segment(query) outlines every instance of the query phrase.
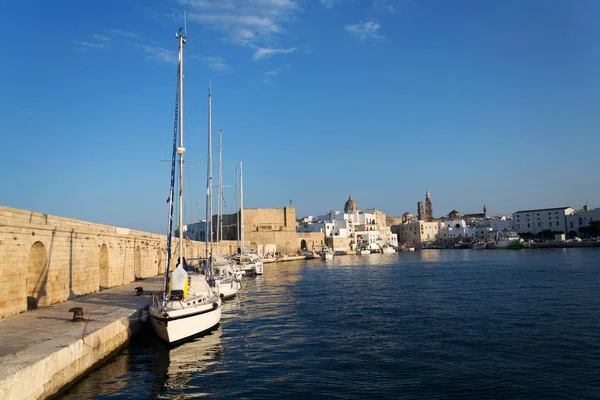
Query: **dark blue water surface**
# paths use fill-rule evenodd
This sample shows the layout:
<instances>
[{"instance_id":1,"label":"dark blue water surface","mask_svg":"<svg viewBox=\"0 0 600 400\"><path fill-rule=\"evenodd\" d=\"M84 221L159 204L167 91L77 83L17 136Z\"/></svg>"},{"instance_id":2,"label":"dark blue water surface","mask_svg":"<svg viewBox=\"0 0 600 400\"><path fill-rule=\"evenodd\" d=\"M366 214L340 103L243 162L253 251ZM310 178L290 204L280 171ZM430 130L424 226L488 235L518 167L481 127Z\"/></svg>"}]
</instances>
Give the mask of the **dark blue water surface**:
<instances>
[{"instance_id":1,"label":"dark blue water surface","mask_svg":"<svg viewBox=\"0 0 600 400\"><path fill-rule=\"evenodd\" d=\"M61 395L66 398L190 398L194 397L231 398L544 398L600 398L600 249L550 249L542 250L434 250L386 255L336 257L333 261L316 260L266 265L264 277L245 278L243 292L234 300L224 304L221 325L210 334L171 349L154 337L149 326L116 356Z\"/></svg>"}]
</instances>

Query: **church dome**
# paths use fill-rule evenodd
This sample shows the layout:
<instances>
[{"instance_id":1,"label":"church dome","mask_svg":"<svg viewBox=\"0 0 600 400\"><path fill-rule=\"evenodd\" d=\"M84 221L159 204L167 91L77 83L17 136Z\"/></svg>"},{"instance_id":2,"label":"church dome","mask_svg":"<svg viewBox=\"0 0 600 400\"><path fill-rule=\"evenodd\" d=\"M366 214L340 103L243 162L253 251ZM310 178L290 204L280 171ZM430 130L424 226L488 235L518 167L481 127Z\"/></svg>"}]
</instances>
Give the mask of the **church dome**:
<instances>
[{"instance_id":1,"label":"church dome","mask_svg":"<svg viewBox=\"0 0 600 400\"><path fill-rule=\"evenodd\" d=\"M407 217L413 217L413 214L409 213L411 212L406 212L403 214L403 217L409 218Z\"/></svg>"},{"instance_id":2,"label":"church dome","mask_svg":"<svg viewBox=\"0 0 600 400\"><path fill-rule=\"evenodd\" d=\"M358 206L356 202L351 198L351 195L349 195L349 199L346 202L344 207L344 211L345 213L353 211L358 211Z\"/></svg>"}]
</instances>

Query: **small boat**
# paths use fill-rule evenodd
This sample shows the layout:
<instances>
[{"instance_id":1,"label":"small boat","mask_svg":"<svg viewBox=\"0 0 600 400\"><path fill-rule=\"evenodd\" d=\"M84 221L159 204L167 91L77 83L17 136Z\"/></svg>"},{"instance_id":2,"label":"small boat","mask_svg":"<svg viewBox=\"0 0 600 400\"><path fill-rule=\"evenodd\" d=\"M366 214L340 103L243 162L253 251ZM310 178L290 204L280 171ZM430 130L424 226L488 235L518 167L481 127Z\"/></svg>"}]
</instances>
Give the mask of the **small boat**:
<instances>
[{"instance_id":1,"label":"small boat","mask_svg":"<svg viewBox=\"0 0 600 400\"><path fill-rule=\"evenodd\" d=\"M234 261L234 264L238 266L240 270L244 272L244 275L262 275L264 265L262 260L255 251L245 249L244 232L244 219L243 212L244 208L243 203L243 179L242 162L240 159L239 174L240 203L239 210L239 221L238 226L239 232L238 236L240 239L240 247L237 254L232 255L230 259Z\"/></svg>"},{"instance_id":2,"label":"small boat","mask_svg":"<svg viewBox=\"0 0 600 400\"><path fill-rule=\"evenodd\" d=\"M214 287L222 300L232 299L242 287L241 282L242 273L240 271L236 271L229 263L229 261L221 257L213 256L213 271Z\"/></svg>"},{"instance_id":3,"label":"small boat","mask_svg":"<svg viewBox=\"0 0 600 400\"><path fill-rule=\"evenodd\" d=\"M382 253L387 254L392 254L396 252L396 249L392 246L388 244L386 244L382 246L381 251Z\"/></svg>"},{"instance_id":4,"label":"small boat","mask_svg":"<svg viewBox=\"0 0 600 400\"><path fill-rule=\"evenodd\" d=\"M325 260L332 259L334 258L334 253L331 248L327 247L323 247L321 251L321 258Z\"/></svg>"},{"instance_id":5,"label":"small boat","mask_svg":"<svg viewBox=\"0 0 600 400\"><path fill-rule=\"evenodd\" d=\"M226 259L217 255L212 255L212 263L207 259L197 258L187 260L190 264L196 261L200 261L202 263L194 268L202 272L209 284L222 300L227 300L233 298L242 287L241 283L241 279L243 272L238 270L235 266L231 265L229 260Z\"/></svg>"},{"instance_id":6,"label":"small boat","mask_svg":"<svg viewBox=\"0 0 600 400\"><path fill-rule=\"evenodd\" d=\"M358 249L357 252L358 255L370 255L371 253L370 249L364 248L360 248L362 249Z\"/></svg>"},{"instance_id":7,"label":"small boat","mask_svg":"<svg viewBox=\"0 0 600 400\"><path fill-rule=\"evenodd\" d=\"M487 246L488 248L505 249L522 249L522 240L517 233L513 232L508 232L498 231L495 236L495 240L489 242Z\"/></svg>"},{"instance_id":8,"label":"small boat","mask_svg":"<svg viewBox=\"0 0 600 400\"><path fill-rule=\"evenodd\" d=\"M482 250L486 248L486 242L480 241L476 242L474 242L473 246L473 250Z\"/></svg>"},{"instance_id":9,"label":"small boat","mask_svg":"<svg viewBox=\"0 0 600 400\"><path fill-rule=\"evenodd\" d=\"M184 248L183 229L179 229L179 250L180 258L174 271L170 274L169 267L171 263L171 242L173 226L174 195L176 160L179 154L179 227L183 226L183 157L185 150L183 146L183 45L187 42L181 28L176 36L179 41L178 82L177 89L178 99L175 109L176 113L172 157L170 190L168 203L169 207L169 214L167 236L167 256L163 289L161 295L153 295L149 311L152 328L160 338L170 343L176 342L209 330L219 324L221 317L221 300L201 274L193 281L188 274L188 268L184 255ZM179 146L176 145L179 137Z\"/></svg>"},{"instance_id":10,"label":"small boat","mask_svg":"<svg viewBox=\"0 0 600 400\"><path fill-rule=\"evenodd\" d=\"M245 276L252 275L263 275L263 262L257 254L253 252L246 250L239 254L236 254L230 257L234 264L234 265L238 266Z\"/></svg>"}]
</instances>

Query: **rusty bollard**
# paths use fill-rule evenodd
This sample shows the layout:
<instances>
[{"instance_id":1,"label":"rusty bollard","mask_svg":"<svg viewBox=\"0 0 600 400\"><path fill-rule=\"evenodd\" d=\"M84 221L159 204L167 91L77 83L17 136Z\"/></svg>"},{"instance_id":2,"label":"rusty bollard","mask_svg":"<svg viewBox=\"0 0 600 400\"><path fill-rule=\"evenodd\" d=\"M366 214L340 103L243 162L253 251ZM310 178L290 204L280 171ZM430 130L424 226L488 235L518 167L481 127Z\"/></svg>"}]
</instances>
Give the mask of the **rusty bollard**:
<instances>
[{"instance_id":1,"label":"rusty bollard","mask_svg":"<svg viewBox=\"0 0 600 400\"><path fill-rule=\"evenodd\" d=\"M84 319L84 315L82 307L74 307L69 310L69 312L73 312L73 317L72 321L76 322L83 321Z\"/></svg>"}]
</instances>

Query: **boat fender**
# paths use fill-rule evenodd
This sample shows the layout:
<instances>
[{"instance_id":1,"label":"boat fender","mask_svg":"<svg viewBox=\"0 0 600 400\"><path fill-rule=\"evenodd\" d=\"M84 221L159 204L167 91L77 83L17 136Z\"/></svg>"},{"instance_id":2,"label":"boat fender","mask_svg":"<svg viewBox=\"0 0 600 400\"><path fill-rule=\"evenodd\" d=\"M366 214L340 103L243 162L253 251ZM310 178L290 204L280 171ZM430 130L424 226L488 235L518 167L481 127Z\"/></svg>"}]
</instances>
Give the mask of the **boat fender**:
<instances>
[{"instance_id":1,"label":"boat fender","mask_svg":"<svg viewBox=\"0 0 600 400\"><path fill-rule=\"evenodd\" d=\"M213 303L213 309L217 309L219 307L218 303L214 302L216 303Z\"/></svg>"}]
</instances>

